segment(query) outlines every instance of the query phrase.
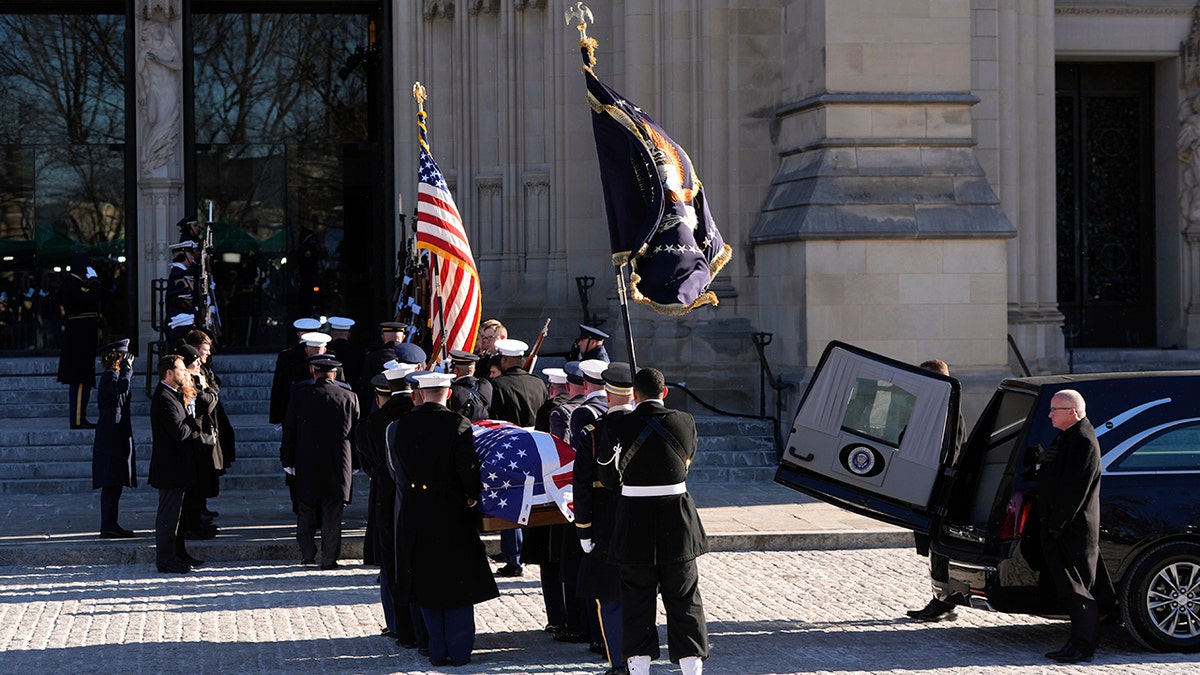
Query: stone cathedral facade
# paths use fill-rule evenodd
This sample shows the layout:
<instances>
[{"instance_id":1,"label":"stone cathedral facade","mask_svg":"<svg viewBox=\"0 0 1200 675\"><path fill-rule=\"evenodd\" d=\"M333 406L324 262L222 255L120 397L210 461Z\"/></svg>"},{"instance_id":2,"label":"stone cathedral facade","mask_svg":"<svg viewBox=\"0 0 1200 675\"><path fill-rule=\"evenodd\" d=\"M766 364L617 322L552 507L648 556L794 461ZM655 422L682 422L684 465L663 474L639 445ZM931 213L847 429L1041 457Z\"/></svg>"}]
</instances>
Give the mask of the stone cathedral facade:
<instances>
[{"instance_id":1,"label":"stone cathedral facade","mask_svg":"<svg viewBox=\"0 0 1200 675\"><path fill-rule=\"evenodd\" d=\"M721 305L670 318L636 305L631 310L638 359L738 410L757 406L759 386L756 334L772 334L765 352L775 374L799 384L831 339L848 341L907 361L943 358L974 392L987 392L1022 359L1033 372L1063 372L1072 350L1200 348L1200 32L1194 0L743 0L591 2L598 76L654 117L691 155L733 258L712 286ZM95 107L62 108L53 77L19 58L5 71L0 137L5 159L0 176L0 283L10 317L0 329L0 351L54 353L54 336L35 300L53 295L57 246L93 255L110 287L110 334L153 340L151 280L165 275L176 220L190 211L217 222L228 349L269 351L284 345L290 320L301 314L347 314L370 326L393 311L396 258L415 205L417 142L413 82L426 86L430 144L464 215L482 280L484 315L505 321L512 336L531 340L547 316L555 320L546 350L566 352L588 299L588 319L602 320L615 359L625 355L598 170L575 30L563 20L567 3L544 0L351 0L337 1L99 0L4 4L0 20L14 54L46 55L45 31L70 31L96 54L55 53L91 80Z\"/></svg>"}]
</instances>

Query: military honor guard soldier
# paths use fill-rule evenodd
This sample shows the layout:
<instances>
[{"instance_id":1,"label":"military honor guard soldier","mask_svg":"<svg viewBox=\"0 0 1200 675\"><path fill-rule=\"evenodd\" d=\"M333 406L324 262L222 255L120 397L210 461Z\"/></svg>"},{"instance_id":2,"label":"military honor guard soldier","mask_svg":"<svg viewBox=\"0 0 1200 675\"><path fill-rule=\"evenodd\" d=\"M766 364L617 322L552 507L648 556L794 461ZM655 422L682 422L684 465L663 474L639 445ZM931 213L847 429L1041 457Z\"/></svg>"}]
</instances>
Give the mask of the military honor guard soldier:
<instances>
[{"instance_id":1,"label":"military honor guard soldier","mask_svg":"<svg viewBox=\"0 0 1200 675\"><path fill-rule=\"evenodd\" d=\"M602 445L612 448L621 482L609 559L619 564L621 580L622 649L630 675L648 675L651 661L660 655L656 620L656 599L660 592L666 614L669 658L681 666L683 675L699 675L709 651L706 623L700 592L696 558L708 551L706 536L694 502L687 490L686 477L697 448L697 433L693 417L687 413L666 408L663 402L667 390L662 373L652 368L641 368L633 378L635 409L607 422Z\"/></svg>"},{"instance_id":2,"label":"military honor guard soldier","mask_svg":"<svg viewBox=\"0 0 1200 675\"><path fill-rule=\"evenodd\" d=\"M410 598L397 598L395 539L396 486L388 466L389 452L387 430L391 423L410 412L414 406L411 387L404 377L418 368L415 364L402 364L394 361L387 364L389 368L372 379L377 408L357 428L357 450L363 470L370 477L369 508L364 544L364 563L378 565L380 569L380 598L385 620L383 635L394 638L399 645L409 648L428 645L418 611L415 617L410 609Z\"/></svg>"},{"instance_id":3,"label":"military honor guard soldier","mask_svg":"<svg viewBox=\"0 0 1200 675\"><path fill-rule=\"evenodd\" d=\"M621 482L616 470L613 449L600 442L608 423L632 410L633 393L630 366L626 363L612 363L602 372L608 406L607 411L594 422L581 428L575 445L577 452L574 466L575 530L583 556L579 566L576 594L590 602L600 624L604 651L611 664L605 675L626 675L628 671L622 652L622 624L620 598L620 568L610 561L610 549Z\"/></svg>"},{"instance_id":4,"label":"military honor guard soldier","mask_svg":"<svg viewBox=\"0 0 1200 675\"><path fill-rule=\"evenodd\" d=\"M449 351L451 364L455 377L451 389L451 396L447 405L450 409L463 415L474 421L488 419L493 391L491 381L477 376L475 371L476 363L481 359L478 355L460 350L453 349Z\"/></svg>"},{"instance_id":5,"label":"military honor guard soldier","mask_svg":"<svg viewBox=\"0 0 1200 675\"><path fill-rule=\"evenodd\" d=\"M353 438L359 415L358 398L353 392L336 384L336 370L342 364L331 358L312 360L309 365L313 372L313 383L294 389L285 418L281 448L281 460L285 473L294 478L297 508L297 539L303 564L316 564L315 532L319 521L322 539L320 568L324 570L337 568L340 551L343 506L351 500L353 463Z\"/></svg>"},{"instance_id":6,"label":"military honor guard soldier","mask_svg":"<svg viewBox=\"0 0 1200 675\"><path fill-rule=\"evenodd\" d=\"M607 362L611 360L603 344L604 340L608 339L609 335L595 327L584 324L579 324L580 333L573 346L568 359L580 362L591 359L595 359Z\"/></svg>"},{"instance_id":7,"label":"military honor guard soldier","mask_svg":"<svg viewBox=\"0 0 1200 675\"><path fill-rule=\"evenodd\" d=\"M321 322L312 318L300 318L293 321L296 343L280 352L276 360L271 390L268 420L270 424L278 426L283 423L290 395L291 385L295 382L309 377L305 359L309 355L302 337L304 334L320 330Z\"/></svg>"},{"instance_id":8,"label":"military honor guard soldier","mask_svg":"<svg viewBox=\"0 0 1200 675\"><path fill-rule=\"evenodd\" d=\"M398 538L397 557L399 596L416 598L428 632L429 662L435 666L460 666L469 662L475 639L474 605L499 596L479 534L476 508L482 487L479 462L469 420L445 407L453 374L417 372L406 377L419 391L422 403L393 423L391 431L392 456L399 471L394 477L404 497L396 523Z\"/></svg>"},{"instance_id":9,"label":"military honor guard soldier","mask_svg":"<svg viewBox=\"0 0 1200 675\"><path fill-rule=\"evenodd\" d=\"M63 326L63 338L57 372L57 381L69 385L69 416L71 429L92 429L96 426L85 418L86 410L95 381L95 364L100 316L100 284L96 273L88 264L86 256L79 254L72 258L68 274L61 287L59 308Z\"/></svg>"},{"instance_id":10,"label":"military honor guard soldier","mask_svg":"<svg viewBox=\"0 0 1200 675\"><path fill-rule=\"evenodd\" d=\"M533 428L536 421L536 413L548 397L547 389L541 379L524 370L523 365L529 347L524 341L510 339L499 339L494 344L500 356L499 362L502 374L492 380L493 393L490 414L492 419L507 421L525 428ZM518 577L524 574L520 551L524 534L517 528L501 531L501 551L507 563L496 573L504 577Z\"/></svg>"},{"instance_id":11,"label":"military honor guard soldier","mask_svg":"<svg viewBox=\"0 0 1200 675\"><path fill-rule=\"evenodd\" d=\"M522 555L523 563L539 565L541 590L547 622L542 630L556 636L567 631L567 611L561 574L561 547L567 533L567 527L564 523L523 528ZM535 422L535 430L549 432L551 411L567 400L566 373L562 368L544 368L540 371L547 377L550 397L538 410ZM505 561L502 556L497 562Z\"/></svg>"},{"instance_id":12,"label":"military honor guard soldier","mask_svg":"<svg viewBox=\"0 0 1200 675\"><path fill-rule=\"evenodd\" d=\"M130 415L131 390L129 381L135 356L128 351L129 339L124 339L105 345L101 350L101 373L98 388L98 415L93 446L93 489L100 489L100 538L132 538L137 533L119 526L119 501L124 487L137 487L136 458Z\"/></svg>"}]
</instances>

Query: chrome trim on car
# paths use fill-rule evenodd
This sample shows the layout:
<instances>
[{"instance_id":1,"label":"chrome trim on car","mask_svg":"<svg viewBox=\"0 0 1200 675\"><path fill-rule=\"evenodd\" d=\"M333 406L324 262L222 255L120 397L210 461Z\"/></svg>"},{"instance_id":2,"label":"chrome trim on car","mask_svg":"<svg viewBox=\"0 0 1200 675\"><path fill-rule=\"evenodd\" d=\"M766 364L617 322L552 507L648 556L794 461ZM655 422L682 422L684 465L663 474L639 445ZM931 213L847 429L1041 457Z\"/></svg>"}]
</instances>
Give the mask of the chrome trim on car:
<instances>
[{"instance_id":1,"label":"chrome trim on car","mask_svg":"<svg viewBox=\"0 0 1200 675\"><path fill-rule=\"evenodd\" d=\"M954 560L949 560L948 562L949 566L971 571L977 572L994 573L998 573L998 568L994 566L973 564Z\"/></svg>"},{"instance_id":2,"label":"chrome trim on car","mask_svg":"<svg viewBox=\"0 0 1200 675\"><path fill-rule=\"evenodd\" d=\"M985 543L987 539L985 534L980 533L980 530L974 526L965 526L945 525L946 532L952 536L976 543Z\"/></svg>"}]
</instances>

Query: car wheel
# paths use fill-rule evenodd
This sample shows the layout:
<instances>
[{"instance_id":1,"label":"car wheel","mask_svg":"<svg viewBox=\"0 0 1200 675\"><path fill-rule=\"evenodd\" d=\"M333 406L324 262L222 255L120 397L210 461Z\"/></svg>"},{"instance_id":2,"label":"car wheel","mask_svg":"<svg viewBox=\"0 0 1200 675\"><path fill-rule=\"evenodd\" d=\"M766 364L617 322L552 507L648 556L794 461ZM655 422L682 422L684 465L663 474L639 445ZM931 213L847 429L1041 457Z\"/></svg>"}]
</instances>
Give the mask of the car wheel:
<instances>
[{"instance_id":1,"label":"car wheel","mask_svg":"<svg viewBox=\"0 0 1200 675\"><path fill-rule=\"evenodd\" d=\"M1136 640L1147 648L1158 651L1194 652L1200 649L1200 545L1188 542L1177 542L1160 545L1146 552L1131 568L1125 579L1121 601L1122 616L1129 631Z\"/></svg>"}]
</instances>

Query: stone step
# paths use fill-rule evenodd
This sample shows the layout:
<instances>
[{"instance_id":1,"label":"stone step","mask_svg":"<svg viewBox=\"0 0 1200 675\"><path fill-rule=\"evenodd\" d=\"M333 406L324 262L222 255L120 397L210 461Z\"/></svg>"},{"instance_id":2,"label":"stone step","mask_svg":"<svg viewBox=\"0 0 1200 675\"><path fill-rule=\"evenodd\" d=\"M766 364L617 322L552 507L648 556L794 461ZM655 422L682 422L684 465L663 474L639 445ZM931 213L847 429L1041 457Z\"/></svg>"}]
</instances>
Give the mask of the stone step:
<instances>
[{"instance_id":1,"label":"stone step","mask_svg":"<svg viewBox=\"0 0 1200 675\"><path fill-rule=\"evenodd\" d=\"M58 445L32 446L14 446L0 447L0 472L5 463L40 462L91 462L93 442L90 440L85 443ZM236 451L239 464L242 459L267 458L278 461L280 444L278 440L270 441L245 441L237 440ZM135 448L139 457L148 460L152 444L148 435L142 436L135 434Z\"/></svg>"},{"instance_id":2,"label":"stone step","mask_svg":"<svg viewBox=\"0 0 1200 675\"><path fill-rule=\"evenodd\" d=\"M45 495L87 492L93 490L89 470L87 477L69 478L46 478L0 481L0 493L9 494L28 494ZM230 473L220 478L220 489L235 491L248 490L268 492L277 491L283 500L287 499L287 491L282 473L278 471L272 474L253 474L243 475ZM366 500L369 488L369 478L361 472L354 475L353 482L354 500ZM139 490L152 489L146 482L145 472L139 473Z\"/></svg>"},{"instance_id":3,"label":"stone step","mask_svg":"<svg viewBox=\"0 0 1200 675\"><path fill-rule=\"evenodd\" d=\"M223 377L228 373L265 373L269 376L273 373L276 355L272 354L218 354L213 357L214 368ZM57 357L0 358L0 378L13 377L46 376L52 379L57 375L58 361ZM149 367L144 357L139 357L134 366L135 374L140 377L144 375ZM97 370L100 363L97 359Z\"/></svg>"},{"instance_id":4,"label":"stone step","mask_svg":"<svg viewBox=\"0 0 1200 675\"><path fill-rule=\"evenodd\" d=\"M91 475L92 465L90 456L84 460L64 460L23 462L11 461L0 462L0 480L14 480L60 478L77 478ZM277 450L274 457L244 457L239 453L238 460L231 466L226 475L230 476L281 475L281 469ZM137 460L137 470L139 477L145 478L149 470L149 450L144 453L139 453Z\"/></svg>"},{"instance_id":5,"label":"stone step","mask_svg":"<svg viewBox=\"0 0 1200 675\"><path fill-rule=\"evenodd\" d=\"M1092 349L1075 349L1070 355L1073 362L1073 372L1081 373L1146 371L1161 370L1200 370L1200 350L1168 349Z\"/></svg>"}]
</instances>

